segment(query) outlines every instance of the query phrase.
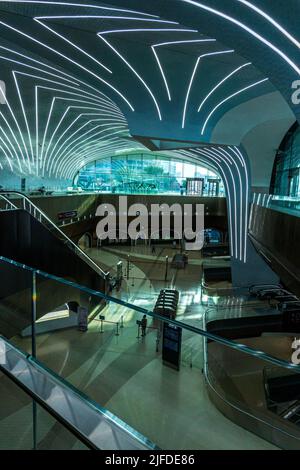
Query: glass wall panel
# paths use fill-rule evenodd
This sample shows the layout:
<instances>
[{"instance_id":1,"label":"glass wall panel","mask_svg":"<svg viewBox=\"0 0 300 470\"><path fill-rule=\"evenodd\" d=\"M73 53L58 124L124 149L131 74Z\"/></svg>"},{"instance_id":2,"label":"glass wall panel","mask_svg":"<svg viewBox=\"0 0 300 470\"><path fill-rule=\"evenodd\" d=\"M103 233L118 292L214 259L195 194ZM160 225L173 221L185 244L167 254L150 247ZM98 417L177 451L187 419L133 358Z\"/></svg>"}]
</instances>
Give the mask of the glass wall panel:
<instances>
[{"instance_id":1,"label":"glass wall panel","mask_svg":"<svg viewBox=\"0 0 300 470\"><path fill-rule=\"evenodd\" d=\"M193 178L195 177L195 165L188 163L184 163L184 177Z\"/></svg>"},{"instance_id":2,"label":"glass wall panel","mask_svg":"<svg viewBox=\"0 0 300 470\"><path fill-rule=\"evenodd\" d=\"M276 195L281 196L299 199L300 197L300 126L293 126L293 127L286 136L277 155L274 166L273 177L271 188L271 192Z\"/></svg>"},{"instance_id":3,"label":"glass wall panel","mask_svg":"<svg viewBox=\"0 0 300 470\"><path fill-rule=\"evenodd\" d=\"M52 416L43 408L32 400L33 399L19 387L9 378L0 371L0 433L1 437L0 442L0 450L88 450L86 446L65 427Z\"/></svg>"},{"instance_id":4,"label":"glass wall panel","mask_svg":"<svg viewBox=\"0 0 300 470\"><path fill-rule=\"evenodd\" d=\"M196 179L203 178L204 181L202 193L196 195L209 196L217 196L209 191L209 179L221 180L218 176L205 168L181 161L162 156L143 154L132 154L124 156L117 156L96 161L81 169L75 180L78 186L87 191L95 191L128 194L187 194L187 178L191 179ZM224 196L224 189L221 183L219 195Z\"/></svg>"}]
</instances>

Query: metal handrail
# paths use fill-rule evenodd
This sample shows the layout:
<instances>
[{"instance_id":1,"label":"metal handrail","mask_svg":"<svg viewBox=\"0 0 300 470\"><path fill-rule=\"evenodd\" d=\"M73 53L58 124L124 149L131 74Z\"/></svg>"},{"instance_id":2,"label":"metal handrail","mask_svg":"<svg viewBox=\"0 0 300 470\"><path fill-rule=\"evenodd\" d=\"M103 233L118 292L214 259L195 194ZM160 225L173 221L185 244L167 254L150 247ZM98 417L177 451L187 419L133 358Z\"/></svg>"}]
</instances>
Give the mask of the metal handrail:
<instances>
[{"instance_id":1,"label":"metal handrail","mask_svg":"<svg viewBox=\"0 0 300 470\"><path fill-rule=\"evenodd\" d=\"M26 211L26 202L28 203L30 208L33 208L33 215L30 209L28 212L36 218L36 213L40 214L40 219L37 219L43 224L41 218L44 218L54 229L54 230L58 232L63 239L65 239L65 242L72 246L74 250L79 256L83 257L86 262L99 274L105 279L109 273L106 273L77 245L38 207L25 195L23 193L15 191L6 191L0 194L0 198L4 199L5 201L11 203L17 209L19 208L9 200L5 195L15 195L19 197L23 200L23 207Z\"/></svg>"},{"instance_id":2,"label":"metal handrail","mask_svg":"<svg viewBox=\"0 0 300 470\"><path fill-rule=\"evenodd\" d=\"M5 196L1 193L0 192L0 197L8 204L10 205L12 209L18 209L18 207Z\"/></svg>"},{"instance_id":3,"label":"metal handrail","mask_svg":"<svg viewBox=\"0 0 300 470\"><path fill-rule=\"evenodd\" d=\"M236 308L240 309L241 313L247 309L249 309L250 305L246 303L242 304L241 304L219 305L219 304L213 307L211 306L205 309L204 315L206 317L211 314L216 312L219 314L228 310L233 310ZM266 305L262 304L262 302L260 301L256 301L251 303L251 307L260 308L264 312L265 308L266 310ZM270 308L270 314L275 315L273 314L278 314L274 313L274 309L273 309L271 314L271 306L269 306ZM242 313L241 317L229 317L232 318L243 318L243 314ZM278 310L275 310L275 312L278 312ZM228 319L228 317L225 318Z\"/></svg>"},{"instance_id":4,"label":"metal handrail","mask_svg":"<svg viewBox=\"0 0 300 470\"><path fill-rule=\"evenodd\" d=\"M203 347L204 360L203 371L206 382L210 388L223 402L227 404L232 408L243 414L245 416L247 416L253 419L258 423L262 423L270 427L270 428L280 432L289 437L295 438L299 440L299 438L280 428L276 426L270 422L255 415L251 412L242 407L242 405L234 403L231 398L227 398L224 393L219 392L214 385L211 380L209 367L208 362L208 357L207 342L208 336L205 338L204 336ZM206 332L206 317L207 311L205 311L202 320L202 327ZM264 375L264 369L263 372Z\"/></svg>"},{"instance_id":5,"label":"metal handrail","mask_svg":"<svg viewBox=\"0 0 300 470\"><path fill-rule=\"evenodd\" d=\"M229 287L214 287L207 285L202 279L201 287L207 291L222 292L226 292L245 291L245 293L248 289L249 288L245 286Z\"/></svg>"},{"instance_id":6,"label":"metal handrail","mask_svg":"<svg viewBox=\"0 0 300 470\"><path fill-rule=\"evenodd\" d=\"M262 291L266 290L269 290L271 288L270 290L283 290L285 289L280 285L274 284L259 284L257 285L253 285L248 288L249 290L249 294L254 293L253 291L254 289L258 289L258 293L261 289Z\"/></svg>"},{"instance_id":7,"label":"metal handrail","mask_svg":"<svg viewBox=\"0 0 300 470\"><path fill-rule=\"evenodd\" d=\"M300 366L270 355L262 351L256 350L248 346L227 339L218 335L209 332L205 329L206 319L204 313L203 320L204 327L202 329L187 323L172 319L168 319L168 323L175 326L196 334L202 337L223 345L232 349L248 355L257 359L263 360L276 366L288 370L292 370L296 373L300 374ZM58 282L72 287L78 290L128 308L138 313L147 315L163 322L167 321L165 317L142 307L108 295L101 292L64 279L35 269L26 265L17 262L0 256L0 261L14 266L45 278L54 280ZM264 420L260 419L240 408L236 409L253 418L270 426L271 428L276 429L286 434L289 434L282 429L276 427ZM213 390L214 388L209 380L207 368L207 359L206 348L204 348L204 371L206 379ZM226 401L226 398L218 394L222 400ZM237 408L234 404L227 401L232 407ZM206 343L204 340L204 347Z\"/></svg>"},{"instance_id":8,"label":"metal handrail","mask_svg":"<svg viewBox=\"0 0 300 470\"><path fill-rule=\"evenodd\" d=\"M0 335L0 342L4 346L3 357L4 361L0 366L0 370L20 388L59 422L90 449L99 450L109 450L113 448L113 444L118 444L117 450L158 450L157 446L122 420L92 400L86 395L32 356L25 353L15 346L5 338ZM86 416L87 420L82 420L82 416Z\"/></svg>"},{"instance_id":9,"label":"metal handrail","mask_svg":"<svg viewBox=\"0 0 300 470\"><path fill-rule=\"evenodd\" d=\"M65 279L58 276L52 275L45 272L2 256L0 256L0 260L7 264L10 264L44 278L53 280L57 282L71 287L85 293L128 308L134 311L165 322L166 321L166 317L145 308L108 295L102 292L89 288L77 283ZM276 357L242 344L240 344L187 323L169 318L167 323L207 338L211 340L229 347L230 349L237 350L243 353L260 359L280 367L293 370L300 375L300 366L287 361L279 359Z\"/></svg>"}]
</instances>

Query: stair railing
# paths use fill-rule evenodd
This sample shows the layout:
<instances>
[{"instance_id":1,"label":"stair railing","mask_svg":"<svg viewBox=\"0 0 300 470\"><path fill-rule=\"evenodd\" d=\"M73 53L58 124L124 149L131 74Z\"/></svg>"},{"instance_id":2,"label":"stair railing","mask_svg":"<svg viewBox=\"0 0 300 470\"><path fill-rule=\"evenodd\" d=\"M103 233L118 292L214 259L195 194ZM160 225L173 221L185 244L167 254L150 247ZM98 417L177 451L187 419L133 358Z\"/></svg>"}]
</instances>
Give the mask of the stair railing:
<instances>
[{"instance_id":1,"label":"stair railing","mask_svg":"<svg viewBox=\"0 0 300 470\"><path fill-rule=\"evenodd\" d=\"M99 266L77 245L38 207L25 195L23 193L15 191L9 191L0 193L0 198L10 205L11 209L22 209L26 211L30 214L47 228L55 233L59 238L63 240L66 245L71 249L92 268L104 279L107 278L109 273L107 273ZM17 204L15 199L13 202L8 198L13 197L17 199L21 199L21 203L19 207Z\"/></svg>"}]
</instances>

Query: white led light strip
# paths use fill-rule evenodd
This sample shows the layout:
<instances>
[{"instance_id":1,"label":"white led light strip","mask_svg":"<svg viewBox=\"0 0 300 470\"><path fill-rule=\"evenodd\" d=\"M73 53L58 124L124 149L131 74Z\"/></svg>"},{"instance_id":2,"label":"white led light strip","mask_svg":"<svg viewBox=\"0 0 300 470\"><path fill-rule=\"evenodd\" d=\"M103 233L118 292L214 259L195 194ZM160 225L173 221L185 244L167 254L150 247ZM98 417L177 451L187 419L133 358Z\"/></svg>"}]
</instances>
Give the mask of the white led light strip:
<instances>
[{"instance_id":1,"label":"white led light strip","mask_svg":"<svg viewBox=\"0 0 300 470\"><path fill-rule=\"evenodd\" d=\"M16 32L21 35L42 46L61 57L77 66L92 76L106 85L116 93L120 97L125 101L132 111L134 111L134 108L124 95L116 88L113 85L79 63L73 60L69 57L63 54L57 50L47 45L33 37L21 31L2 21L0 21L0 24L5 27Z\"/></svg>"},{"instance_id":2,"label":"white led light strip","mask_svg":"<svg viewBox=\"0 0 300 470\"><path fill-rule=\"evenodd\" d=\"M43 157L39 155L38 140L39 142L39 135L38 112L38 94L37 92L39 88L42 88L50 90L50 89L49 87L41 87L37 86L36 88L35 86L36 108L36 162L37 160L36 167L37 172L39 167L38 163L39 157ZM18 72L19 74L24 76L33 78L52 83L61 85L62 87L70 89L74 89L76 92L72 94L78 97L79 96L84 96L84 94L78 92L78 88L62 83L42 77L22 72ZM61 89L60 90L51 88L52 91L61 91L65 93L70 93L72 93L71 92ZM96 99L92 98L88 99L93 100L97 103L98 99L96 96ZM85 94L90 95L92 94L88 92L84 92Z\"/></svg>"},{"instance_id":3,"label":"white led light strip","mask_svg":"<svg viewBox=\"0 0 300 470\"><path fill-rule=\"evenodd\" d=\"M239 238L240 248L240 260L244 259L243 258L243 192L242 194L243 189L243 185L241 173L239 166L236 162L235 160L230 153L223 148L219 147L214 151L222 155L226 154L233 163L235 165L237 173L238 173L239 185L239 191L240 219ZM236 240L238 239L237 226L238 228L237 220L236 222Z\"/></svg>"},{"instance_id":4,"label":"white led light strip","mask_svg":"<svg viewBox=\"0 0 300 470\"><path fill-rule=\"evenodd\" d=\"M97 145L101 140L105 140L114 135L119 134L124 132L124 126L109 126L106 124L104 125L99 125L92 129L91 129L84 134L79 136L79 137L71 142L63 151L60 156L61 160L57 168L60 166L63 161L63 155L66 162L68 157L71 153L75 151L91 140L93 140L92 145ZM96 129L106 126L107 127L103 130L95 132ZM97 143L94 142L95 137L101 135L101 134L105 134L100 138L97 137ZM87 138L83 139L86 135L91 134Z\"/></svg>"},{"instance_id":5,"label":"white led light strip","mask_svg":"<svg viewBox=\"0 0 300 470\"><path fill-rule=\"evenodd\" d=\"M0 94L2 94L8 108L15 124L24 147L27 158L27 161L26 159L16 136L12 129L8 124L7 120L4 117L2 113L0 113L3 119L4 119L10 130L13 135L14 139L16 142L21 154L23 161L23 162L28 168L29 173L31 174L31 169L30 160L27 148L21 129L17 120L7 97L8 96L5 96L3 91L1 87L0 88Z\"/></svg>"},{"instance_id":6,"label":"white led light strip","mask_svg":"<svg viewBox=\"0 0 300 470\"><path fill-rule=\"evenodd\" d=\"M46 159L42 157L47 154L49 148L49 144L46 151L46 139L56 100L71 100L85 104L90 104L94 107L80 106L81 110L92 110L95 112L88 114L101 116L101 121L110 121L107 125L111 127L119 121L122 122L122 129L127 130L126 123L124 116L119 109L109 98L103 99L103 93L83 82L77 83L73 77L67 74L62 73L57 69L11 49L1 46L0 49L20 57L45 68L38 67L8 57L0 56L0 59L35 71L52 78L52 80L43 76L26 73L19 70L13 70L12 72L24 119L29 139L32 159L33 157L33 151L31 138L31 134L22 98L21 88L18 82L17 75L28 77L60 86L60 90L52 88L51 91L60 91L61 93L86 98L81 100L74 98L68 98L60 96L55 96L52 101L43 134L41 155L39 155L38 143L39 125L37 116L36 118L36 163L37 175L39 166L44 167ZM0 136L1 148L10 169L13 170L13 153L4 139ZM20 146L16 135L3 114L1 115L16 143L25 164L30 162L27 154L27 162L25 162L24 155ZM20 172L23 172L20 160L13 144L6 132L5 137L15 154L18 162ZM38 88L50 90L50 87L35 86L36 106L36 117L38 113L39 106L38 102ZM79 83L81 83L96 91L97 95L91 93L84 90L80 90ZM14 122L20 133L20 127L18 122ZM54 77L68 83L63 83L57 80L53 80ZM72 93L66 89L76 90L76 93ZM49 142L51 146L53 139L53 135ZM69 106L69 110L76 107ZM62 118L66 117L66 111ZM26 150L27 150L25 142L23 142ZM66 78L68 75L72 80ZM59 73L53 73L52 70ZM24 141L22 134L21 139ZM43 170L43 177L45 175Z\"/></svg>"},{"instance_id":7,"label":"white led light strip","mask_svg":"<svg viewBox=\"0 0 300 470\"><path fill-rule=\"evenodd\" d=\"M85 136L99 128L105 128L100 132L103 133L107 133L109 130L117 128L122 128L124 132L124 126L112 126L110 122L96 126L86 132L81 134L75 140L74 138L77 134L81 132L87 126L94 122L103 122L103 119L99 118L100 119L94 119L87 122L74 132L64 141L62 146L57 150L56 150L55 154L52 159L50 169L53 165L53 172L55 172L59 166L63 156L68 150L74 150L76 147L76 142L80 141L78 145L82 147L87 139L84 139ZM104 139L107 135L105 134ZM72 141L69 143L67 142ZM68 127L71 128L71 126Z\"/></svg>"},{"instance_id":8,"label":"white led light strip","mask_svg":"<svg viewBox=\"0 0 300 470\"><path fill-rule=\"evenodd\" d=\"M207 125L211 118L220 107L227 102L237 96L269 80L268 78L265 78L250 85L246 87L245 87L231 95L224 99L215 106L211 112L210 112L205 121L201 131L201 135L204 135L206 130Z\"/></svg>"},{"instance_id":9,"label":"white led light strip","mask_svg":"<svg viewBox=\"0 0 300 470\"><path fill-rule=\"evenodd\" d=\"M64 112L62 116L57 125L52 133L51 137L48 142L48 143L44 157L44 164L43 171L47 170L48 172L50 163L48 158L47 157L48 153L54 139L59 129L70 110L74 111L72 110L78 109L86 111L87 110L92 110L93 108L78 106L68 106L66 110ZM97 113L97 115L101 115L101 114L97 108L94 108L95 114ZM65 100L65 98L57 98L56 96L56 100ZM90 113L88 113L85 115L90 115ZM83 116L86 114L81 114Z\"/></svg>"},{"instance_id":10,"label":"white led light strip","mask_svg":"<svg viewBox=\"0 0 300 470\"><path fill-rule=\"evenodd\" d=\"M210 160L212 159L215 160L215 165L217 166L223 180L226 191L228 207L229 220L230 232L231 252L231 256L234 257L235 247L235 241L233 235L232 212L232 208L231 193L229 184L226 173L225 173L221 163L221 161L216 155L212 156L212 155L206 153L205 150L201 149L196 149L195 152L205 157Z\"/></svg>"},{"instance_id":11,"label":"white led light strip","mask_svg":"<svg viewBox=\"0 0 300 470\"><path fill-rule=\"evenodd\" d=\"M117 144L110 142L107 148L103 148L96 150L93 152L88 154L88 159L85 155L78 163L77 161L75 166L73 162L69 165L67 169L66 168L67 174L66 172L68 178L73 179L78 172L78 168L81 168L94 161L100 159L98 158L104 159L111 156L118 150L122 150L128 148L128 142L121 142Z\"/></svg>"},{"instance_id":12,"label":"white led light strip","mask_svg":"<svg viewBox=\"0 0 300 470\"><path fill-rule=\"evenodd\" d=\"M113 115L115 119L124 119L122 113L116 113L116 111L111 109L110 102L106 107L101 103L106 103L98 97L94 98L89 97L90 102L95 105L101 110L102 108L102 116L110 115L112 119ZM76 89L76 93L73 95L80 96L85 96L87 103L87 97L82 92L78 94L78 89L76 86L75 88L63 83L58 82L53 80L45 79L45 77L38 77L35 75L25 73L18 71L12 71L16 82L16 74L25 75L23 76L39 79L58 84L67 88ZM43 153L45 144L45 135L46 135L50 120L50 117L48 117L46 128L44 135L42 147L42 157ZM18 88L18 94L21 101L22 99L19 87ZM6 152L7 160L11 166L7 153ZM10 127L11 132L15 139L15 135ZM46 72L49 76L54 74L48 72L48 71ZM37 95L37 91L39 87L36 87L36 97ZM91 95L91 93L83 92L86 94ZM58 91L67 92L62 89ZM38 108L37 102L35 107ZM54 101L51 108L52 111ZM99 99L100 101L101 105L99 105ZM60 96L58 99L62 99ZM24 106L22 109L24 110ZM26 119L26 113L25 116ZM30 137L30 131L29 134ZM21 165L20 168L21 171ZM82 101L84 100L79 100ZM51 116L51 111L50 114ZM38 138L37 141L38 143Z\"/></svg>"},{"instance_id":13,"label":"white led light strip","mask_svg":"<svg viewBox=\"0 0 300 470\"><path fill-rule=\"evenodd\" d=\"M250 2L246 0L236 0L253 10L261 16L263 17L269 22L277 29L288 39L295 45L300 49L300 45L299 41L295 38L281 25L274 19L264 11L255 5Z\"/></svg>"},{"instance_id":14,"label":"white led light strip","mask_svg":"<svg viewBox=\"0 0 300 470\"><path fill-rule=\"evenodd\" d=\"M118 139L118 143L114 144L115 143L111 144L106 148L102 148L100 153L98 149L90 155L89 154L87 158L85 158L84 165L81 166L86 166L87 164L96 160L103 159L110 157L112 157L116 151L120 151L124 152L128 150L128 141L126 141ZM78 165L77 164L77 168L73 170L73 177L77 172L78 174Z\"/></svg>"},{"instance_id":15,"label":"white led light strip","mask_svg":"<svg viewBox=\"0 0 300 470\"><path fill-rule=\"evenodd\" d=\"M0 126L0 130L3 134L3 135L6 139L10 145L15 154L15 155L19 169L22 171L22 167L20 159L17 151L14 144L13 144L11 139L9 138L8 134L5 130L1 124ZM0 116L3 120L8 128L13 140L15 141L16 145L19 149L20 153L21 156L22 152L20 148L19 143L11 127L6 118L0 110Z\"/></svg>"},{"instance_id":16,"label":"white led light strip","mask_svg":"<svg viewBox=\"0 0 300 470\"><path fill-rule=\"evenodd\" d=\"M267 46L271 49L277 54L282 57L284 61L288 63L293 70L297 72L298 75L300 75L300 69L295 62L290 59L287 55L272 43L268 40L246 25L240 21L228 15L221 11L208 6L201 3L197 1L191 0L181 0L182 2L190 4L214 14L236 25L246 31L251 35Z\"/></svg>"},{"instance_id":17,"label":"white led light strip","mask_svg":"<svg viewBox=\"0 0 300 470\"><path fill-rule=\"evenodd\" d=\"M53 165L53 171L56 171L56 169L59 164L58 158L62 159L63 154L75 144L79 139L80 141L79 145L83 145L85 141L83 138L84 137L91 132L92 132L97 128L104 128L103 132L108 132L112 128L116 129L116 126L112 126L113 123L109 122L103 122L106 121L102 118L90 120L82 125L82 126L71 134L55 152L55 153L51 160L51 170ZM86 127L91 124L97 122L101 122L102 124L95 127L84 133L81 133L75 140L74 137L79 133ZM82 114L75 119L62 135L61 138L63 137L66 132L70 130L70 128L74 126L78 119L83 116ZM122 128L124 131L124 125L119 125L118 128Z\"/></svg>"},{"instance_id":18,"label":"white led light strip","mask_svg":"<svg viewBox=\"0 0 300 470\"><path fill-rule=\"evenodd\" d=\"M198 33L198 30L179 28L132 28L130 29L123 29L105 30L98 33L102 36L103 35L117 33L126 33L145 32L179 32L184 33L182 32Z\"/></svg>"},{"instance_id":19,"label":"white led light strip","mask_svg":"<svg viewBox=\"0 0 300 470\"><path fill-rule=\"evenodd\" d=\"M107 148L111 148L113 144L122 148L123 144L121 145L120 141L120 137L114 137L110 139L104 138L102 145L100 142L91 144L84 149L80 151L80 153L75 155L75 156L72 160L72 165L78 168L80 164L84 159L86 155L94 155L105 150ZM70 167L70 163L66 160L61 167L61 171L64 172ZM113 133L116 135L121 133L122 131Z\"/></svg>"},{"instance_id":20,"label":"white led light strip","mask_svg":"<svg viewBox=\"0 0 300 470\"><path fill-rule=\"evenodd\" d=\"M248 237L248 230L249 206L249 202L250 180L247 165L243 155L238 147L234 146L236 147L231 148L231 151L240 156L240 157L244 163L244 168L246 180L246 186L245 190L246 196L246 200L245 205L246 203L245 218L245 230L244 237L245 235L244 246L244 262L246 263L247 259Z\"/></svg>"},{"instance_id":21,"label":"white led light strip","mask_svg":"<svg viewBox=\"0 0 300 470\"><path fill-rule=\"evenodd\" d=\"M162 120L162 117L160 108L156 98L155 97L151 89L139 74L133 67L124 57L117 49L110 44L108 40L103 37L98 33L98 37L108 45L115 53L128 67L137 77L141 82L147 90L155 104L158 114L160 121Z\"/></svg>"},{"instance_id":22,"label":"white led light strip","mask_svg":"<svg viewBox=\"0 0 300 470\"><path fill-rule=\"evenodd\" d=\"M198 112L200 112L204 105L207 101L219 87L223 84L230 78L244 68L253 64L249 63L246 63L232 71L232 72L220 81L208 94L201 103L198 109Z\"/></svg>"},{"instance_id":23,"label":"white led light strip","mask_svg":"<svg viewBox=\"0 0 300 470\"><path fill-rule=\"evenodd\" d=\"M229 164L225 158L221 159L219 154L214 149L210 149L204 148L206 149L201 149L201 152L212 157L218 157L218 160L223 163L221 164L226 166L230 175L232 183L231 187L233 188L233 204L231 198L231 193L229 190L228 195L229 202L230 208L230 212L233 207L233 211L234 217L231 212L231 220L230 225L232 244L235 258L238 259L237 233L237 192L234 175L232 170ZM228 181L228 189L230 187Z\"/></svg>"},{"instance_id":24,"label":"white led light strip","mask_svg":"<svg viewBox=\"0 0 300 470\"><path fill-rule=\"evenodd\" d=\"M178 41L166 42L152 45L151 47L163 78L164 83L167 91L169 101L171 101L171 95L167 80L163 68L156 51L155 48L167 45L183 44L192 43L199 43L214 42L217 40L213 39L202 39L200 40L194 40ZM192 32L196 32L198 31L194 31Z\"/></svg>"},{"instance_id":25,"label":"white led light strip","mask_svg":"<svg viewBox=\"0 0 300 470\"><path fill-rule=\"evenodd\" d=\"M229 54L234 52L234 50L223 50L225 51L220 51L208 53L203 54L199 56L194 67L194 69L191 77L186 96L185 101L183 113L182 124L182 129L186 128L185 127L186 119L187 108L191 90L196 73L200 62L202 58L213 56L225 54Z\"/></svg>"},{"instance_id":26,"label":"white led light strip","mask_svg":"<svg viewBox=\"0 0 300 470\"><path fill-rule=\"evenodd\" d=\"M147 16L153 18L159 18L158 16L146 13L133 10L114 8L116 7L109 7L97 5L76 3L60 1L56 2L54 1L32 0L1 0L1 3L13 3L30 4L45 5L68 6L74 6L78 8L86 8L102 10L111 11L117 11L125 13L129 13L138 14L143 16Z\"/></svg>"},{"instance_id":27,"label":"white led light strip","mask_svg":"<svg viewBox=\"0 0 300 470\"><path fill-rule=\"evenodd\" d=\"M79 19L102 19L109 20L136 21L157 23L166 24L178 25L179 23L177 22L158 19L146 18L131 17L125 16L93 15L64 15L56 16L50 15L52 16L44 16L36 17L34 18L38 20L45 19L70 19L74 20Z\"/></svg>"},{"instance_id":28,"label":"white led light strip","mask_svg":"<svg viewBox=\"0 0 300 470\"><path fill-rule=\"evenodd\" d=\"M52 28L51 28L40 20L45 18L43 17L35 17L34 20L35 21L42 26L67 43L95 62L98 65L104 69L108 72L112 74L112 71L101 62L99 61L94 57L83 49L81 48L73 42L68 39L64 36L56 31ZM49 17L45 17L46 20Z\"/></svg>"}]
</instances>

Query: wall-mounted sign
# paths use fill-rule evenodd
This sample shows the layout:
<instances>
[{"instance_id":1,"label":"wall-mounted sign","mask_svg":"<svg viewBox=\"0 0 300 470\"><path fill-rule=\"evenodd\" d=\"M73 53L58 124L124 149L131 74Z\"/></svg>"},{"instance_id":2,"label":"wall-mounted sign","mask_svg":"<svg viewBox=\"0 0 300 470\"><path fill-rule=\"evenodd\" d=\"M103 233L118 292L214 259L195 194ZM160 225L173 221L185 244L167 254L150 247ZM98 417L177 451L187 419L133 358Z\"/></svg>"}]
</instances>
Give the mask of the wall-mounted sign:
<instances>
[{"instance_id":1,"label":"wall-mounted sign","mask_svg":"<svg viewBox=\"0 0 300 470\"><path fill-rule=\"evenodd\" d=\"M75 209L74 211L70 211L58 213L58 220L62 220L69 219L77 217L78 213Z\"/></svg>"},{"instance_id":2,"label":"wall-mounted sign","mask_svg":"<svg viewBox=\"0 0 300 470\"><path fill-rule=\"evenodd\" d=\"M164 322L163 333L163 340L162 355L163 363L177 370L180 370L181 351L182 333L182 329L171 324Z\"/></svg>"},{"instance_id":3,"label":"wall-mounted sign","mask_svg":"<svg viewBox=\"0 0 300 470\"><path fill-rule=\"evenodd\" d=\"M6 104L6 86L4 81L0 80L0 104Z\"/></svg>"}]
</instances>

